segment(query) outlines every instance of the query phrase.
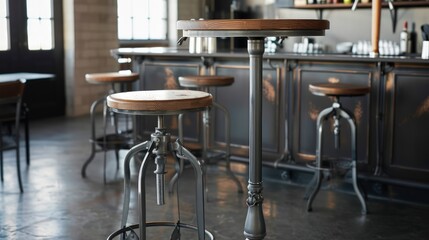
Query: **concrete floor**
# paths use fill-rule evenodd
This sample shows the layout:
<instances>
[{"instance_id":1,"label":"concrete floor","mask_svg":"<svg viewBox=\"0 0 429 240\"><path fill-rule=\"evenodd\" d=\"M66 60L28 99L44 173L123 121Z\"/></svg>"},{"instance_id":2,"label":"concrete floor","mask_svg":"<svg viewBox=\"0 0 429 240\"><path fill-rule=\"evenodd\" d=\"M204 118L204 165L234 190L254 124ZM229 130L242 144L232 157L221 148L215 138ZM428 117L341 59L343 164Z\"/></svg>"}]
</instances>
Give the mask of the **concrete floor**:
<instances>
[{"instance_id":1,"label":"concrete floor","mask_svg":"<svg viewBox=\"0 0 429 240\"><path fill-rule=\"evenodd\" d=\"M103 185L102 154L98 154L94 162L89 166L86 179L81 178L80 171L83 163L89 155L90 147L88 143L89 131L89 117L78 118L57 118L33 121L31 125L31 165L26 167L24 156L21 160L23 164L22 170L24 189L24 193L20 194L18 189L13 151L5 152L5 178L0 187L0 239L106 239L108 235L119 228L122 209L123 177L121 170L117 171L113 155L109 154L108 169L108 184ZM321 191L317 197L313 206L314 212L308 213L305 209L306 203L303 199L305 188L264 179L264 213L266 224L267 239L386 239L390 240L417 239L429 239L429 205L413 205L369 198L368 205L371 214L365 216L360 215L360 205L355 195L331 191ZM209 165L208 170L208 201L206 205L206 226L220 240L243 239L243 226L247 210L245 203L246 194L237 194L236 187L221 170L223 166ZM148 219L178 221L176 194L166 194L166 206L156 207L153 176L148 174ZM194 223L194 200L192 178L192 169L186 169L179 185L181 217L181 222ZM170 228L150 228L149 233L150 239L169 239ZM246 165L234 162L233 167L244 187L246 182ZM133 190L129 223L137 223L136 206L136 194ZM183 239L196 239L194 232L184 233ZM166 179L170 178L173 173L170 162ZM134 166L133 177L137 174Z\"/></svg>"}]
</instances>

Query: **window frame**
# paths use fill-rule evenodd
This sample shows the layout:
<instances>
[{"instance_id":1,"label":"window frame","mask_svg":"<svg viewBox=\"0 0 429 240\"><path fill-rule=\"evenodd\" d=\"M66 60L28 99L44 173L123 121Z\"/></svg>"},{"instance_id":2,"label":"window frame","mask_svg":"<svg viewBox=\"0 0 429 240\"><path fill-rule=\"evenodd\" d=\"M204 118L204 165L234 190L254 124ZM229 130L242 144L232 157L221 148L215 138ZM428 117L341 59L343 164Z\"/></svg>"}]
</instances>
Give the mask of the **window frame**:
<instances>
[{"instance_id":1,"label":"window frame","mask_svg":"<svg viewBox=\"0 0 429 240\"><path fill-rule=\"evenodd\" d=\"M6 34L5 38L6 48L4 49L0 49L0 51L10 51L11 47L11 41L10 22L10 16L9 1L7 0L2 1L4 2L5 11L6 15L5 14L4 19L6 24L6 28L4 30ZM2 18L3 20L3 15Z\"/></svg>"},{"instance_id":2,"label":"window frame","mask_svg":"<svg viewBox=\"0 0 429 240\"><path fill-rule=\"evenodd\" d=\"M118 35L118 39L120 47L146 47L163 46L165 47L169 45L169 15L169 0L165 0L166 8L166 16L165 20L166 26L166 30L165 39L120 39ZM118 5L120 0L116 0ZM147 0L150 1L159 1L157 0ZM116 17L119 18L119 16ZM118 27L119 29L119 24Z\"/></svg>"}]
</instances>

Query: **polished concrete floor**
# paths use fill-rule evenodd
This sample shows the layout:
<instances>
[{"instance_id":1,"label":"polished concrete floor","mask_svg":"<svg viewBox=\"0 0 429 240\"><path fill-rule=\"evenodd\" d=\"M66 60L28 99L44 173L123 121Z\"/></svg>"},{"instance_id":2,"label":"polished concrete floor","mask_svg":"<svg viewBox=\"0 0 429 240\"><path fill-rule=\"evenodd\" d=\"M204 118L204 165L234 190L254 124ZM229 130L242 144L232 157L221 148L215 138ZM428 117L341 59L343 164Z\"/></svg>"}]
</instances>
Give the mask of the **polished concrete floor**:
<instances>
[{"instance_id":1,"label":"polished concrete floor","mask_svg":"<svg viewBox=\"0 0 429 240\"><path fill-rule=\"evenodd\" d=\"M122 167L117 172L113 154L108 155L109 159L107 168L108 184L103 184L103 167L102 154L98 154L93 163L89 166L86 180L80 176L81 166L90 154L89 135L89 117L78 118L57 118L33 121L31 125L31 166L26 166L22 157L22 169L24 193L20 195L17 183L13 150L5 154L5 178L0 187L0 239L106 239L108 235L119 228L122 209L123 178ZM360 215L360 205L356 197L351 194L325 190L320 192L314 204L314 212L308 213L305 209L306 202L302 200L306 188L300 186L290 185L265 178L264 187L264 213L266 224L266 239L380 239L393 240L414 239L429 239L429 205L414 205L370 198L367 204L371 214L364 216ZM245 203L246 194L237 194L236 187L222 170L223 166L209 165L207 182L208 190L206 209L206 224L218 240L243 239L243 226L247 210ZM178 221L176 194L166 194L166 206L156 207L153 175L148 173L148 219ZM195 223L194 214L193 174L191 169L186 169L179 184L180 220L185 223ZM151 228L149 231L150 239L169 239L170 228ZM244 187L246 183L246 165L235 162L232 166ZM136 192L133 191L129 223L136 223ZM184 231L182 239L196 239L194 233ZM167 180L172 176L172 163L168 167ZM133 165L133 177L138 173ZM126 152L121 152L122 157Z\"/></svg>"}]
</instances>

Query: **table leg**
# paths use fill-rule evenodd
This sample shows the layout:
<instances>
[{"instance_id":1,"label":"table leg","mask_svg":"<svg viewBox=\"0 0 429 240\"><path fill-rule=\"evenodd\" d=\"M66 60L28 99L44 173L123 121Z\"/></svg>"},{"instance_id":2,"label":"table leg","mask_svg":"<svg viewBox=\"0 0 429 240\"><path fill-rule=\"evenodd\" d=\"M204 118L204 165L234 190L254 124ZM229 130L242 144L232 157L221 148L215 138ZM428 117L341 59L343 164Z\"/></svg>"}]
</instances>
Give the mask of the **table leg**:
<instances>
[{"instance_id":1,"label":"table leg","mask_svg":"<svg viewBox=\"0 0 429 240\"><path fill-rule=\"evenodd\" d=\"M266 234L265 223L262 206L263 202L262 188L262 58L264 51L264 38L248 38L248 48L250 69L249 71L250 79L249 112L249 170L248 193L248 197L246 201L248 208L244 229L244 236L249 240L256 240L263 239Z\"/></svg>"}]
</instances>

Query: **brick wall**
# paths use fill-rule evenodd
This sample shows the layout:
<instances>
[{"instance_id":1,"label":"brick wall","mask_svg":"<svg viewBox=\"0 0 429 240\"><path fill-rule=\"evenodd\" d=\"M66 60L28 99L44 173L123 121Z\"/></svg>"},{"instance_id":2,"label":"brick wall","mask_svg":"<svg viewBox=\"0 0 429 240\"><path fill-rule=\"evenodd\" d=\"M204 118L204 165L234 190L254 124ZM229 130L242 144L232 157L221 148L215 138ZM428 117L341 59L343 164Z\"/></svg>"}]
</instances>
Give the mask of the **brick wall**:
<instances>
[{"instance_id":1,"label":"brick wall","mask_svg":"<svg viewBox=\"0 0 429 240\"><path fill-rule=\"evenodd\" d=\"M85 81L84 76L86 73L119 71L119 66L115 59L110 55L110 50L120 47L117 37L117 11L116 0L63 0L64 13L65 51L66 106L66 111L68 116L76 116L88 114L91 103L102 96L107 92L108 86L90 84ZM170 45L175 47L178 36L175 26L177 19L201 18L201 4L200 0L169 0L170 8Z\"/></svg>"},{"instance_id":2,"label":"brick wall","mask_svg":"<svg viewBox=\"0 0 429 240\"><path fill-rule=\"evenodd\" d=\"M67 116L74 116L88 114L91 103L102 96L107 92L108 86L90 84L86 82L84 77L86 73L118 71L119 66L115 59L110 55L110 50L118 48L117 31L117 23L116 0L64 0L65 29L65 53L66 57L65 62L66 82Z\"/></svg>"}]
</instances>

